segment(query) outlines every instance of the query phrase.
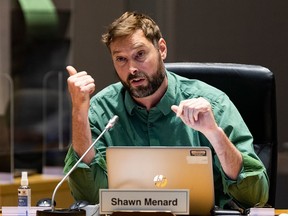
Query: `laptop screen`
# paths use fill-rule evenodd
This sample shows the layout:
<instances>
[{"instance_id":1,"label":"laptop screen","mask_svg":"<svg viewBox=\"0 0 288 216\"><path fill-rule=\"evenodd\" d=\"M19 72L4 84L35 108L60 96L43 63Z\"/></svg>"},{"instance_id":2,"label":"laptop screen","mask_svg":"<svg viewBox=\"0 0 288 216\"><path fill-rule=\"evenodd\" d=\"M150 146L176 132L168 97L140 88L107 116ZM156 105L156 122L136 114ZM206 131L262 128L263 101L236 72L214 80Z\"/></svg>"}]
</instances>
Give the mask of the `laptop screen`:
<instances>
[{"instance_id":1,"label":"laptop screen","mask_svg":"<svg viewBox=\"0 0 288 216\"><path fill-rule=\"evenodd\" d=\"M209 215L214 206L214 191L213 174L211 150L206 147L136 147L126 146L124 147L108 147L106 152L108 181L108 188L113 189L188 189L190 194L190 214L195 215Z\"/></svg>"}]
</instances>

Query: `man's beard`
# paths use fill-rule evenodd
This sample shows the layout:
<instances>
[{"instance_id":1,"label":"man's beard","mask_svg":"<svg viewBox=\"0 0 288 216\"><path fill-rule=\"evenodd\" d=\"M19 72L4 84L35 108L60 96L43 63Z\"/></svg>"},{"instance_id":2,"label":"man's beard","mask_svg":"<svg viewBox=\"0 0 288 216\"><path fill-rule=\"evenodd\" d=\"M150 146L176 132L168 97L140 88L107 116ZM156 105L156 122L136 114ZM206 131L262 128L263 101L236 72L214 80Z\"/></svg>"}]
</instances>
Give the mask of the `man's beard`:
<instances>
[{"instance_id":1,"label":"man's beard","mask_svg":"<svg viewBox=\"0 0 288 216\"><path fill-rule=\"evenodd\" d=\"M156 92L159 88L163 82L164 79L166 75L165 70L163 63L160 60L158 63L158 67L156 73L149 77L146 72L142 71L139 71L134 74L129 74L129 75L126 82L125 83L122 79L121 82L126 89L130 94L133 97L137 98L141 98L149 96ZM131 80L137 78L145 78L148 82L148 84L144 86L139 86L135 87L131 86L130 81Z\"/></svg>"}]
</instances>

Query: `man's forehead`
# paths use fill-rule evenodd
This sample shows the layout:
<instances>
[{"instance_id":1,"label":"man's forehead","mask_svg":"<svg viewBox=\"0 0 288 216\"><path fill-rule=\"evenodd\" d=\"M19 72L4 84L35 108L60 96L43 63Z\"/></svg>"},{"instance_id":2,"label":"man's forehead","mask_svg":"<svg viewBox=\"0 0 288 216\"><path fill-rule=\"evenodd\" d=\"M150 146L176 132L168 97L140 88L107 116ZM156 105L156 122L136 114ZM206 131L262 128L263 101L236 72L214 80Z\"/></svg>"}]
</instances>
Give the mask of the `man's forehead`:
<instances>
[{"instance_id":1,"label":"man's forehead","mask_svg":"<svg viewBox=\"0 0 288 216\"><path fill-rule=\"evenodd\" d=\"M110 45L110 50L112 54L116 54L127 50L133 50L146 47L151 45L152 43L145 37L143 33L141 34L143 35L134 33L133 35L126 36L115 39Z\"/></svg>"}]
</instances>

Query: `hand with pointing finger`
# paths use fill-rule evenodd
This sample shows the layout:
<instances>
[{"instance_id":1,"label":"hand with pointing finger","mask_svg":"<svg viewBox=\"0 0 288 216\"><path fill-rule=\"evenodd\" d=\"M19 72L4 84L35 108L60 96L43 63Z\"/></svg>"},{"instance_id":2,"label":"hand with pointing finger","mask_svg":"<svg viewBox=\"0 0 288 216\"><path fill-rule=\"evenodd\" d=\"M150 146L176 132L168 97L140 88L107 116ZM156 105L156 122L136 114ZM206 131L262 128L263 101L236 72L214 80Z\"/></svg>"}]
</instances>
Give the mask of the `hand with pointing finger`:
<instances>
[{"instance_id":1,"label":"hand with pointing finger","mask_svg":"<svg viewBox=\"0 0 288 216\"><path fill-rule=\"evenodd\" d=\"M75 108L88 110L89 109L90 101L90 96L95 90L95 88L94 79L84 71L78 72L75 68L71 66L67 66L66 68L70 76L67 80L68 85L68 89L70 93L72 101L73 107Z\"/></svg>"},{"instance_id":2,"label":"hand with pointing finger","mask_svg":"<svg viewBox=\"0 0 288 216\"><path fill-rule=\"evenodd\" d=\"M176 113L177 117L180 117L183 122L190 127L194 129L203 133L211 131L217 128L218 127L215 121L211 106L211 104L205 99L201 97L199 98L195 98L184 100L180 102L179 106L175 105L174 105L170 108Z\"/></svg>"}]
</instances>

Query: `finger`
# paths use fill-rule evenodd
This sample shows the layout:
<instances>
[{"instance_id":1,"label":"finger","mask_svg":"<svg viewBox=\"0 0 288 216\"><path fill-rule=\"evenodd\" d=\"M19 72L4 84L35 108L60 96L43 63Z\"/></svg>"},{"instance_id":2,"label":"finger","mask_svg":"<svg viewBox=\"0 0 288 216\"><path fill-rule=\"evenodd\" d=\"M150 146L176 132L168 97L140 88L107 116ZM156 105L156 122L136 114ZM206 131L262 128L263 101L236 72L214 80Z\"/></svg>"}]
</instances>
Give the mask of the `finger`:
<instances>
[{"instance_id":1,"label":"finger","mask_svg":"<svg viewBox=\"0 0 288 216\"><path fill-rule=\"evenodd\" d=\"M179 117L182 115L183 111L184 103L181 102L178 107L177 110L176 116Z\"/></svg>"},{"instance_id":2,"label":"finger","mask_svg":"<svg viewBox=\"0 0 288 216\"><path fill-rule=\"evenodd\" d=\"M174 111L175 112L177 117L180 117L182 113L182 106L181 109L179 104L179 106L175 105L172 105L171 107L172 111Z\"/></svg>"},{"instance_id":3,"label":"finger","mask_svg":"<svg viewBox=\"0 0 288 216\"><path fill-rule=\"evenodd\" d=\"M193 123L194 124L198 119L198 117L199 111L197 107L193 107L190 109L190 113L189 118L192 124Z\"/></svg>"},{"instance_id":4,"label":"finger","mask_svg":"<svg viewBox=\"0 0 288 216\"><path fill-rule=\"evenodd\" d=\"M195 118L195 114L194 110L195 112L194 108L191 108L187 110L187 114L188 112L187 117L189 119L187 119L191 124L195 124L193 123L197 120Z\"/></svg>"},{"instance_id":5,"label":"finger","mask_svg":"<svg viewBox=\"0 0 288 216\"><path fill-rule=\"evenodd\" d=\"M199 111L197 111L192 114L194 114L193 117L193 121L197 122L198 120Z\"/></svg>"},{"instance_id":6,"label":"finger","mask_svg":"<svg viewBox=\"0 0 288 216\"><path fill-rule=\"evenodd\" d=\"M202 98L198 98L194 100L191 100L189 106L190 104L190 108L192 108L192 110L190 114L190 119L194 122L198 121L199 117L199 114L207 111L207 105L208 107L207 101Z\"/></svg>"},{"instance_id":7,"label":"finger","mask_svg":"<svg viewBox=\"0 0 288 216\"><path fill-rule=\"evenodd\" d=\"M67 66L66 69L70 76L77 74L77 70L72 66Z\"/></svg>"},{"instance_id":8,"label":"finger","mask_svg":"<svg viewBox=\"0 0 288 216\"><path fill-rule=\"evenodd\" d=\"M177 114L178 106L174 105L172 105L171 108L171 110Z\"/></svg>"},{"instance_id":9,"label":"finger","mask_svg":"<svg viewBox=\"0 0 288 216\"><path fill-rule=\"evenodd\" d=\"M75 85L80 86L84 86L89 84L90 83L94 83L94 79L89 75L87 75L87 73L83 71L84 72L79 72L74 76L73 76L75 84Z\"/></svg>"},{"instance_id":10,"label":"finger","mask_svg":"<svg viewBox=\"0 0 288 216\"><path fill-rule=\"evenodd\" d=\"M188 100L186 100L185 103L183 101L184 106L183 104L183 116L185 120L188 124L193 124L194 122L194 105L195 101L192 99Z\"/></svg>"},{"instance_id":11,"label":"finger","mask_svg":"<svg viewBox=\"0 0 288 216\"><path fill-rule=\"evenodd\" d=\"M86 86L87 90L89 93L90 94L92 94L95 90L95 84L93 83L91 83Z\"/></svg>"},{"instance_id":12,"label":"finger","mask_svg":"<svg viewBox=\"0 0 288 216\"><path fill-rule=\"evenodd\" d=\"M208 107L204 107L200 108L196 110L195 109L194 116L194 120L197 121L198 121L199 117L202 116L203 116L210 112L212 110ZM213 113L210 114L213 115Z\"/></svg>"},{"instance_id":13,"label":"finger","mask_svg":"<svg viewBox=\"0 0 288 216\"><path fill-rule=\"evenodd\" d=\"M194 109L188 106L185 106L183 109L183 118L187 124L194 124Z\"/></svg>"},{"instance_id":14,"label":"finger","mask_svg":"<svg viewBox=\"0 0 288 216\"><path fill-rule=\"evenodd\" d=\"M180 107L176 105L172 105L171 107L172 111L174 111L175 112L177 117L181 118L182 121L186 124L187 123L184 117L185 116L180 114L178 117L178 113L177 115L179 108Z\"/></svg>"}]
</instances>

